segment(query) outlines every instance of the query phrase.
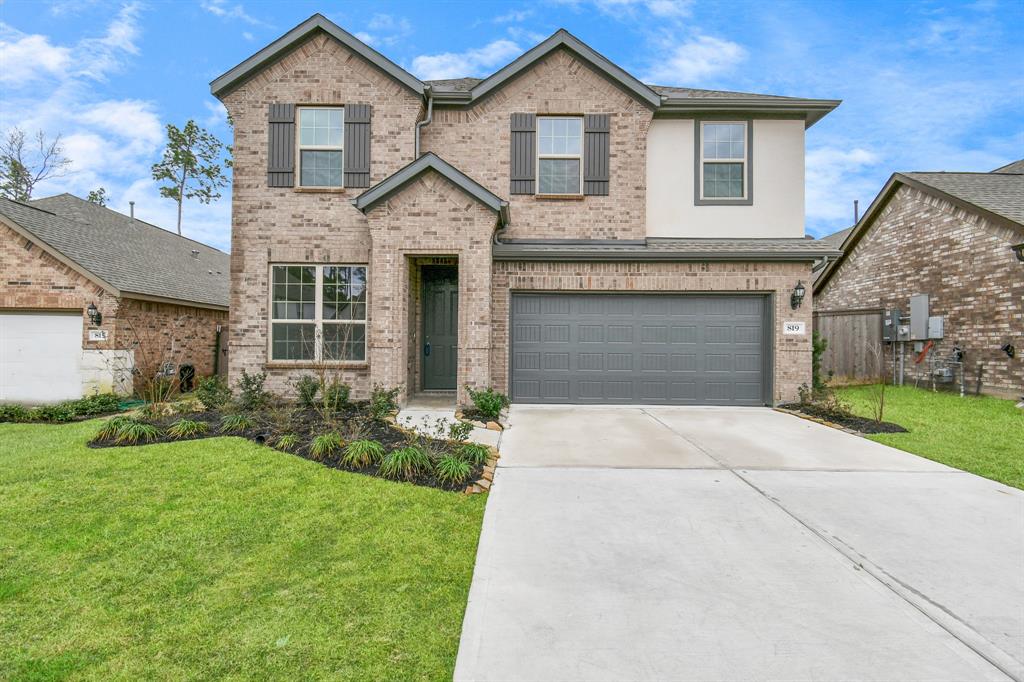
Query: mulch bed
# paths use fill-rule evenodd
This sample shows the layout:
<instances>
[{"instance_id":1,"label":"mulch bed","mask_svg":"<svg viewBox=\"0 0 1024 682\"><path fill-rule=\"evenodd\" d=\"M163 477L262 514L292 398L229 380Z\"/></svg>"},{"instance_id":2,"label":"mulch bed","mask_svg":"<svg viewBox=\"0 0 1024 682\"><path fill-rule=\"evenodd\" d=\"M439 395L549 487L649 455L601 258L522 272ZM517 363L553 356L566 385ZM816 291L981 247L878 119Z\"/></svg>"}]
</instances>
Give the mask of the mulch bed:
<instances>
[{"instance_id":1,"label":"mulch bed","mask_svg":"<svg viewBox=\"0 0 1024 682\"><path fill-rule=\"evenodd\" d=\"M272 447L277 438L284 434L293 433L299 437L299 445L293 450L279 450L337 469L365 475L380 477L377 465L360 468L348 466L340 461L341 451L322 459L315 458L309 451L313 438L329 431L338 431L345 434L358 424L358 439L376 440L389 452L410 444L410 438L422 445L428 442L436 447L451 448L458 445L424 436L411 436L408 431L387 420L373 419L368 415L366 402L354 402L341 409L326 423L316 410L289 409L266 410L252 414L253 428L242 431L222 431L220 426L224 413L215 410L172 415L153 419L139 419L160 428L160 436L144 444L178 442L225 436L242 437L259 444ZM443 483L430 474L400 480L415 484L451 491L464 491L467 485L482 477L484 466L474 466L469 477L460 484ZM185 438L174 438L166 434L167 428L180 419L203 422L209 425L207 433ZM125 447L112 441L94 440L87 445L92 448Z\"/></svg>"},{"instance_id":2,"label":"mulch bed","mask_svg":"<svg viewBox=\"0 0 1024 682\"><path fill-rule=\"evenodd\" d=\"M877 422L872 419L865 418L853 415L838 413L820 408L816 406L797 403L779 405L786 409L809 415L864 434L891 433L906 433L907 429L897 424L889 422Z\"/></svg>"}]
</instances>

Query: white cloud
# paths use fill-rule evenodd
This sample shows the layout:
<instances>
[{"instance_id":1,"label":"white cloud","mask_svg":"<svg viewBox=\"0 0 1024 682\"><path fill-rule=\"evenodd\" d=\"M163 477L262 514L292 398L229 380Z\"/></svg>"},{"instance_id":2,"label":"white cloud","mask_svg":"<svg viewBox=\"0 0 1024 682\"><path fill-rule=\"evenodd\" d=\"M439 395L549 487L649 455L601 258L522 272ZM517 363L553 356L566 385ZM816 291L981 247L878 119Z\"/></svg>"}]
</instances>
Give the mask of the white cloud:
<instances>
[{"instance_id":1,"label":"white cloud","mask_svg":"<svg viewBox=\"0 0 1024 682\"><path fill-rule=\"evenodd\" d=\"M603 13L618 18L626 17L635 18L641 9L656 17L667 18L680 18L690 16L694 0L593 0L593 5ZM581 0L553 0L556 4L567 5L579 11L585 3Z\"/></svg>"},{"instance_id":2,"label":"white cloud","mask_svg":"<svg viewBox=\"0 0 1024 682\"><path fill-rule=\"evenodd\" d=\"M353 35L361 41L369 45L373 45L376 41L376 38L372 35L366 32L355 32Z\"/></svg>"},{"instance_id":3,"label":"white cloud","mask_svg":"<svg viewBox=\"0 0 1024 682\"><path fill-rule=\"evenodd\" d=\"M492 19L493 23L499 23L522 22L533 15L533 10L513 10L501 15L497 16Z\"/></svg>"},{"instance_id":4,"label":"white cloud","mask_svg":"<svg viewBox=\"0 0 1024 682\"><path fill-rule=\"evenodd\" d=\"M445 53L434 55L423 55L413 58L412 71L422 79L440 79L487 75L497 67L505 64L521 54L522 50L515 42L504 39L498 39L481 48L472 49L459 53Z\"/></svg>"},{"instance_id":5,"label":"white cloud","mask_svg":"<svg viewBox=\"0 0 1024 682\"><path fill-rule=\"evenodd\" d=\"M247 13L244 7L241 3L229 5L226 0L204 0L200 4L202 9L216 16L226 19L236 19L248 24L255 26L268 26L267 23Z\"/></svg>"},{"instance_id":6,"label":"white cloud","mask_svg":"<svg viewBox=\"0 0 1024 682\"><path fill-rule=\"evenodd\" d=\"M809 150L806 155L806 174L805 195L807 223L813 233L816 226L822 223L833 225L837 223L844 227L853 223L853 201L859 198L861 211L865 210L881 187L864 172L879 164L882 159L875 153L864 148L844 149L826 146ZM827 227L823 232L828 233Z\"/></svg>"},{"instance_id":7,"label":"white cloud","mask_svg":"<svg viewBox=\"0 0 1024 682\"><path fill-rule=\"evenodd\" d=\"M255 40L255 37L251 32L245 31L242 33L242 37L247 41L251 42Z\"/></svg>"},{"instance_id":8,"label":"white cloud","mask_svg":"<svg viewBox=\"0 0 1024 682\"><path fill-rule=\"evenodd\" d=\"M681 44L674 45L666 41L664 45L665 53L659 56L657 61L643 77L648 82L666 85L676 85L694 87L705 87L708 78L729 72L746 58L746 50L735 42L706 35L698 35Z\"/></svg>"},{"instance_id":9,"label":"white cloud","mask_svg":"<svg viewBox=\"0 0 1024 682\"><path fill-rule=\"evenodd\" d=\"M48 37L36 34L28 35L15 30L6 24L0 24L0 82L8 84L20 85L43 77L64 75L71 62L71 49L51 44Z\"/></svg>"},{"instance_id":10,"label":"white cloud","mask_svg":"<svg viewBox=\"0 0 1024 682\"><path fill-rule=\"evenodd\" d=\"M397 18L392 15L379 13L373 15L367 26L373 32L365 31L357 32L353 34L362 41L370 45L385 46L392 46L413 33L413 27L410 21L402 16Z\"/></svg>"},{"instance_id":11,"label":"white cloud","mask_svg":"<svg viewBox=\"0 0 1024 682\"><path fill-rule=\"evenodd\" d=\"M201 122L205 128L214 129L222 126L226 126L227 122L228 113L223 104L218 100L214 101L208 100L204 100L203 105L210 114Z\"/></svg>"}]
</instances>

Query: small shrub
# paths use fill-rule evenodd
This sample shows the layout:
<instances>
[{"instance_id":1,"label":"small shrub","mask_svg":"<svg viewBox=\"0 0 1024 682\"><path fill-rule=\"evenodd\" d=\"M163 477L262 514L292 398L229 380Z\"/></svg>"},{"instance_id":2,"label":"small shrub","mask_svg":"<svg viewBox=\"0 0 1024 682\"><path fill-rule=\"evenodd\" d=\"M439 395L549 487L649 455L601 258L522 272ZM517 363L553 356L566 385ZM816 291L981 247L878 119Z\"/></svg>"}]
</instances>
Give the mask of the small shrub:
<instances>
[{"instance_id":1,"label":"small shrub","mask_svg":"<svg viewBox=\"0 0 1024 682\"><path fill-rule=\"evenodd\" d=\"M314 459L321 461L330 455L334 454L343 447L344 443L340 435L335 432L328 432L314 437L310 447L310 453Z\"/></svg>"},{"instance_id":2,"label":"small shrub","mask_svg":"<svg viewBox=\"0 0 1024 682\"><path fill-rule=\"evenodd\" d=\"M219 376L201 377L194 392L195 397L200 401L205 409L210 410L215 410L220 408L229 402L232 396L232 391L225 381Z\"/></svg>"},{"instance_id":3,"label":"small shrub","mask_svg":"<svg viewBox=\"0 0 1024 682\"><path fill-rule=\"evenodd\" d=\"M370 429L364 418L357 417L343 422L340 430L344 440L348 442L368 439L371 433Z\"/></svg>"},{"instance_id":4,"label":"small shrub","mask_svg":"<svg viewBox=\"0 0 1024 682\"><path fill-rule=\"evenodd\" d=\"M369 412L374 419L383 419L398 408L397 401L397 397L400 391L400 387L386 389L383 385L377 384L373 388L371 394L369 408Z\"/></svg>"},{"instance_id":5,"label":"small shrub","mask_svg":"<svg viewBox=\"0 0 1024 682\"><path fill-rule=\"evenodd\" d=\"M265 372L250 374L243 369L237 385L239 394L238 399L240 408L245 411L254 411L260 409L269 402L271 395L263 388L267 376Z\"/></svg>"},{"instance_id":6,"label":"small shrub","mask_svg":"<svg viewBox=\"0 0 1024 682\"><path fill-rule=\"evenodd\" d=\"M477 390L467 385L466 388L477 410L485 417L489 419L497 419L500 415L501 410L510 404L509 398L504 394L496 391L490 387L483 389Z\"/></svg>"},{"instance_id":7,"label":"small shrub","mask_svg":"<svg viewBox=\"0 0 1024 682\"><path fill-rule=\"evenodd\" d=\"M221 419L220 426L221 433L234 433L243 432L253 428L254 424L252 418L245 414L239 413L226 415Z\"/></svg>"},{"instance_id":8,"label":"small shrub","mask_svg":"<svg viewBox=\"0 0 1024 682\"><path fill-rule=\"evenodd\" d=\"M457 420L449 425L448 434L449 439L460 443L466 441L473 430L473 425L467 422L459 421Z\"/></svg>"},{"instance_id":9,"label":"small shrub","mask_svg":"<svg viewBox=\"0 0 1024 682\"><path fill-rule=\"evenodd\" d=\"M821 363L822 357L828 346L828 340L819 334L818 330L814 330L812 334L812 389L815 394L822 392L826 387L826 381L821 372Z\"/></svg>"},{"instance_id":10,"label":"small shrub","mask_svg":"<svg viewBox=\"0 0 1024 682\"><path fill-rule=\"evenodd\" d=\"M19 404L0 404L0 422L23 422L28 420L31 414L30 410Z\"/></svg>"},{"instance_id":11,"label":"small shrub","mask_svg":"<svg viewBox=\"0 0 1024 682\"><path fill-rule=\"evenodd\" d=\"M348 385L333 379L331 382L324 387L322 394L323 404L327 411L334 412L339 410L348 403L350 392L350 388Z\"/></svg>"},{"instance_id":12,"label":"small shrub","mask_svg":"<svg viewBox=\"0 0 1024 682\"><path fill-rule=\"evenodd\" d=\"M307 374L302 376L294 382L298 404L305 409L310 409L314 407L316 402L316 396L319 390L319 383L316 377Z\"/></svg>"},{"instance_id":13,"label":"small shrub","mask_svg":"<svg viewBox=\"0 0 1024 682\"><path fill-rule=\"evenodd\" d=\"M431 461L428 455L418 447L411 445L393 451L385 456L380 464L379 473L383 476L395 479L402 478L406 480L412 480L418 475L429 472L431 467Z\"/></svg>"},{"instance_id":14,"label":"small shrub","mask_svg":"<svg viewBox=\"0 0 1024 682\"><path fill-rule=\"evenodd\" d=\"M490 458L490 451L486 446L475 443L464 443L457 451L459 457L473 466L483 466Z\"/></svg>"},{"instance_id":15,"label":"small shrub","mask_svg":"<svg viewBox=\"0 0 1024 682\"><path fill-rule=\"evenodd\" d=\"M167 432L169 436L178 439L194 437L208 432L208 424L204 422L186 419L180 419L168 428Z\"/></svg>"},{"instance_id":16,"label":"small shrub","mask_svg":"<svg viewBox=\"0 0 1024 682\"><path fill-rule=\"evenodd\" d=\"M356 467L365 467L378 462L385 456L385 449L379 442L364 439L350 442L347 446L341 460L345 465Z\"/></svg>"},{"instance_id":17,"label":"small shrub","mask_svg":"<svg viewBox=\"0 0 1024 682\"><path fill-rule=\"evenodd\" d=\"M299 438L297 434L292 433L288 433L276 438L275 447L286 452L293 452L297 447L299 443Z\"/></svg>"},{"instance_id":18,"label":"small shrub","mask_svg":"<svg viewBox=\"0 0 1024 682\"><path fill-rule=\"evenodd\" d=\"M801 406L806 406L811 405L814 401L814 395L812 390L805 381L798 389L798 401Z\"/></svg>"},{"instance_id":19,"label":"small shrub","mask_svg":"<svg viewBox=\"0 0 1024 682\"><path fill-rule=\"evenodd\" d=\"M29 420L34 421L40 421L56 423L60 423L72 421L76 417L76 413L72 401L51 405L44 405L33 408L29 414Z\"/></svg>"},{"instance_id":20,"label":"small shrub","mask_svg":"<svg viewBox=\"0 0 1024 682\"><path fill-rule=\"evenodd\" d=\"M88 416L100 414L104 414L118 411L120 404L120 397L111 393L97 394L86 397L76 401L72 401L71 406L77 416Z\"/></svg>"},{"instance_id":21,"label":"small shrub","mask_svg":"<svg viewBox=\"0 0 1024 682\"><path fill-rule=\"evenodd\" d=\"M95 436L95 440L105 440L109 441L115 439L126 422L135 421L131 418L123 415L114 417L105 422Z\"/></svg>"},{"instance_id":22,"label":"small shrub","mask_svg":"<svg viewBox=\"0 0 1024 682\"><path fill-rule=\"evenodd\" d=\"M114 439L115 444L130 445L149 442L157 439L161 433L156 426L130 418L126 418L122 421L118 422Z\"/></svg>"},{"instance_id":23,"label":"small shrub","mask_svg":"<svg viewBox=\"0 0 1024 682\"><path fill-rule=\"evenodd\" d=\"M470 463L459 457L452 455L445 455L439 459L435 465L435 474L438 480L445 483L457 484L461 484L470 476L472 469Z\"/></svg>"}]
</instances>

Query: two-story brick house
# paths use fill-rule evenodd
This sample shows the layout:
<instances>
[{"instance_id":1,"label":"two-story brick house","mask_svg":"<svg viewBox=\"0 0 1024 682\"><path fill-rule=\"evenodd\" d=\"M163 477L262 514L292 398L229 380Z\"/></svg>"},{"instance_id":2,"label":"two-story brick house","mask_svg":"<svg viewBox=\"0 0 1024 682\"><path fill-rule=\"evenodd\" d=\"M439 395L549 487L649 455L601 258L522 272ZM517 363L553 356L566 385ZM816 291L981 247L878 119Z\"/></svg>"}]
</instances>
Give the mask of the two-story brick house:
<instances>
[{"instance_id":1,"label":"two-story brick house","mask_svg":"<svg viewBox=\"0 0 1024 682\"><path fill-rule=\"evenodd\" d=\"M794 289L809 290L813 267L839 251L804 236L804 132L839 102L645 85L562 29L488 78L423 82L323 17L316 15L212 82L212 93L223 101L235 125L230 338L231 372L267 370L270 388L281 391L313 364L330 363L361 397L375 384L403 387L403 398L420 391L451 390L465 403L464 385L493 386L520 402L764 405L793 398L810 371L810 301L794 301Z\"/></svg>"}]
</instances>

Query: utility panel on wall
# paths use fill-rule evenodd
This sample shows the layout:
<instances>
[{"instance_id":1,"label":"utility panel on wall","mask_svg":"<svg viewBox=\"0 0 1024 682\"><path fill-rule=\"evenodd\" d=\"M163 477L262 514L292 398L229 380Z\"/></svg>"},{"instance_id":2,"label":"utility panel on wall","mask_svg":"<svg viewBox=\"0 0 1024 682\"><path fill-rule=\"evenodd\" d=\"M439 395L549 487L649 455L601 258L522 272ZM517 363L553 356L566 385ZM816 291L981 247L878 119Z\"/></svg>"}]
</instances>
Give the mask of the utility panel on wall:
<instances>
[{"instance_id":1,"label":"utility panel on wall","mask_svg":"<svg viewBox=\"0 0 1024 682\"><path fill-rule=\"evenodd\" d=\"M914 341L921 340L927 340L929 336L928 321L929 323L929 296L926 294L911 295L910 302L910 339Z\"/></svg>"}]
</instances>

